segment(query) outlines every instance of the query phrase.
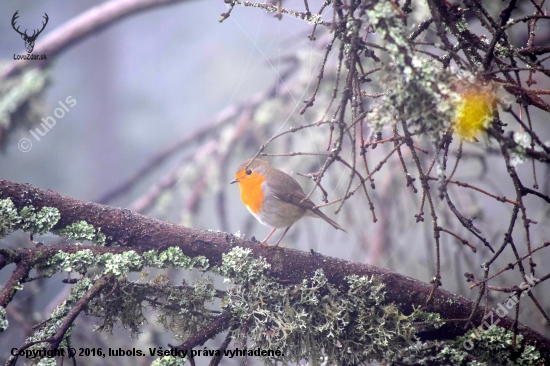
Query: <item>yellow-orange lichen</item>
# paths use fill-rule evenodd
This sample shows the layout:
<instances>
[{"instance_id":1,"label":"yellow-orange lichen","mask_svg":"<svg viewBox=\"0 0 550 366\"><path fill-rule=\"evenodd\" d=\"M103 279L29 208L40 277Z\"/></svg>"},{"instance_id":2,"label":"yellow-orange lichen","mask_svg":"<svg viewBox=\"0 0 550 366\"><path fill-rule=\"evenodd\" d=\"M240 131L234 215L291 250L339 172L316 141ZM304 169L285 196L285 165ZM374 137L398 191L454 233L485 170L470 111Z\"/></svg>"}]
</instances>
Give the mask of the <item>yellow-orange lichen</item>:
<instances>
[{"instance_id":1,"label":"yellow-orange lichen","mask_svg":"<svg viewBox=\"0 0 550 366\"><path fill-rule=\"evenodd\" d=\"M496 108L496 96L494 90L488 87L468 86L461 94L460 101L457 106L454 124L454 131L461 139L469 141L477 141L477 136L488 128L493 119Z\"/></svg>"}]
</instances>

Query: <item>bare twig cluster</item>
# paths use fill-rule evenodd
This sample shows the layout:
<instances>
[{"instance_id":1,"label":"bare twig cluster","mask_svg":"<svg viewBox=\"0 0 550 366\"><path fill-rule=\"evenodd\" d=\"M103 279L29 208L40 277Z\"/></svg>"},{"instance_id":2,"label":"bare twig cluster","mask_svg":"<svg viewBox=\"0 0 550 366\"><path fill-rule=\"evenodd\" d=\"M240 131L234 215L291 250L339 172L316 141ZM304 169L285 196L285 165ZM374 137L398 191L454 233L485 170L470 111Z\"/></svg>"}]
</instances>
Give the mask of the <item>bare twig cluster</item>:
<instances>
[{"instance_id":1,"label":"bare twig cluster","mask_svg":"<svg viewBox=\"0 0 550 366\"><path fill-rule=\"evenodd\" d=\"M475 0L459 2L429 0L425 9L416 1L326 1L315 13L306 0L303 8L295 4L279 9L275 5L237 0L228 2L229 10L222 15L221 22L240 6L253 7L305 20L313 24L309 37L313 42L323 30L329 33L316 83L299 114L303 114L317 105L324 111L315 123L301 125L273 136L259 150L259 154L273 156L319 156L323 162L318 170L304 175L314 180L315 184L308 197L318 188L323 192L324 206L336 204L337 213L346 202L358 203L356 193L363 192L373 222L378 222L377 207L373 202L376 177L395 160L401 168L404 185L413 196L420 194L416 222L424 222L426 206L429 213L435 259L435 271L432 282L434 291L441 283L441 234L448 234L476 254L480 244L492 253L483 264L482 280L467 272L467 280L479 288L478 305L484 298L488 306L489 291L514 292L518 297L525 292L548 325L550 321L547 311L531 291L534 284L528 281L529 274L535 274L536 257L542 258L547 251L548 237L533 243L533 227L538 223L529 217L527 200L538 200L543 204L550 203L549 195L539 188L536 171L549 162L550 148L544 141L548 133L534 118L547 119L549 110L548 91L535 85L548 85L550 75L548 33L539 31L548 20L545 1L487 3ZM489 121L480 132L485 143L495 145L514 192L511 198L466 180L453 178L470 168L472 148L464 140L478 140L458 134L457 111L470 88L486 88L492 91ZM476 223L451 194L453 186L467 189L510 208L508 227L504 235L489 237L490 231ZM327 152L296 151L268 154L263 152L271 141L304 129L313 129L324 126ZM336 163L349 172L345 188L338 198L326 201L325 177ZM507 271L517 271L528 286L490 286L489 282ZM446 212L451 213L462 229L455 229ZM518 168L524 162L531 165L530 174ZM372 150L386 147L385 154L379 158ZM485 161L494 153L487 147L487 154L478 158ZM512 253L514 260L510 262L503 253ZM544 272L536 284L548 279ZM334 53L337 62L329 62Z\"/></svg>"}]
</instances>

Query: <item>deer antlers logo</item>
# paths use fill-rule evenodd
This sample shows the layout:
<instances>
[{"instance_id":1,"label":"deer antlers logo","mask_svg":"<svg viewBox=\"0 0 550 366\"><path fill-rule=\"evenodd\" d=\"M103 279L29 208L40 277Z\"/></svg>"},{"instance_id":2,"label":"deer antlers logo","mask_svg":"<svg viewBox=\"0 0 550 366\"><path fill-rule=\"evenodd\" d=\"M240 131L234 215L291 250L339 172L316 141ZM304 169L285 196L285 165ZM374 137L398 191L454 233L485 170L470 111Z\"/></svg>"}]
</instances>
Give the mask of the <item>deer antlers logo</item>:
<instances>
[{"instance_id":1,"label":"deer antlers logo","mask_svg":"<svg viewBox=\"0 0 550 366\"><path fill-rule=\"evenodd\" d=\"M25 47L28 54L32 53L34 46L35 42L37 38L47 25L49 18L46 12L44 16L45 22L44 21L42 27L39 31L38 29L34 30L33 34L29 36L26 29L24 32L19 31L19 27L16 28L16 20L19 16L18 15L18 11L16 11L12 19L12 26L15 31L20 34L22 38L25 42Z\"/></svg>"}]
</instances>

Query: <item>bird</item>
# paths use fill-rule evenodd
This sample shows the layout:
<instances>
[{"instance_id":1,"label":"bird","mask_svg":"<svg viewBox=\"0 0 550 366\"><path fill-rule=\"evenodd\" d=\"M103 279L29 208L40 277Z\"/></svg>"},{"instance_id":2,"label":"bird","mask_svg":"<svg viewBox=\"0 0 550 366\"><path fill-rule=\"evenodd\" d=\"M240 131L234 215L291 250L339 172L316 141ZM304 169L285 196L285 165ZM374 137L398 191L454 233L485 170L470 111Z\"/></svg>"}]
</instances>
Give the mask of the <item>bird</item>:
<instances>
[{"instance_id":1,"label":"bird","mask_svg":"<svg viewBox=\"0 0 550 366\"><path fill-rule=\"evenodd\" d=\"M277 247L292 225L306 215L321 218L337 229L346 232L340 225L320 211L312 201L307 197L299 183L289 175L273 167L267 162L258 158L246 159L240 164L230 184L238 183L241 195L241 200L254 217L262 224L273 228L269 235L260 243L267 246L267 241L278 228L286 228L283 234L273 247Z\"/></svg>"}]
</instances>

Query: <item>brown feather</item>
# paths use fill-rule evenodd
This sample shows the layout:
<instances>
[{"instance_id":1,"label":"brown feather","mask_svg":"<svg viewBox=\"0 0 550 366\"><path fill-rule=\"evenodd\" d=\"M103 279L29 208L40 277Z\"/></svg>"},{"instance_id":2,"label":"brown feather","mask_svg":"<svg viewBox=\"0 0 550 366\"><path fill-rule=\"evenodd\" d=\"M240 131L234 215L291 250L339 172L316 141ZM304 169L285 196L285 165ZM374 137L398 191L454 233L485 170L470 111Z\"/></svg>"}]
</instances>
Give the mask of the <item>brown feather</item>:
<instances>
[{"instance_id":1,"label":"brown feather","mask_svg":"<svg viewBox=\"0 0 550 366\"><path fill-rule=\"evenodd\" d=\"M256 157L255 159L248 159L241 163L237 170L238 173L246 169L258 170L262 174L266 174L266 182L269 186L269 190L277 193L272 193L272 197L284 202L291 204L306 210L308 213L321 218L337 229L341 230L347 233L341 226L321 212L309 198L305 199L306 195L298 182L289 175L277 169L270 166L269 163ZM237 180L232 181L236 182Z\"/></svg>"},{"instance_id":2,"label":"brown feather","mask_svg":"<svg viewBox=\"0 0 550 366\"><path fill-rule=\"evenodd\" d=\"M282 192L273 196L278 199L285 202L298 206L307 210L326 221L335 228L343 231L347 233L347 231L317 208L316 208L314 202L309 199L305 199L306 195L298 182L289 175L277 169L272 169L268 174L276 176L276 179L269 179L269 185L271 190L277 192Z\"/></svg>"}]
</instances>

